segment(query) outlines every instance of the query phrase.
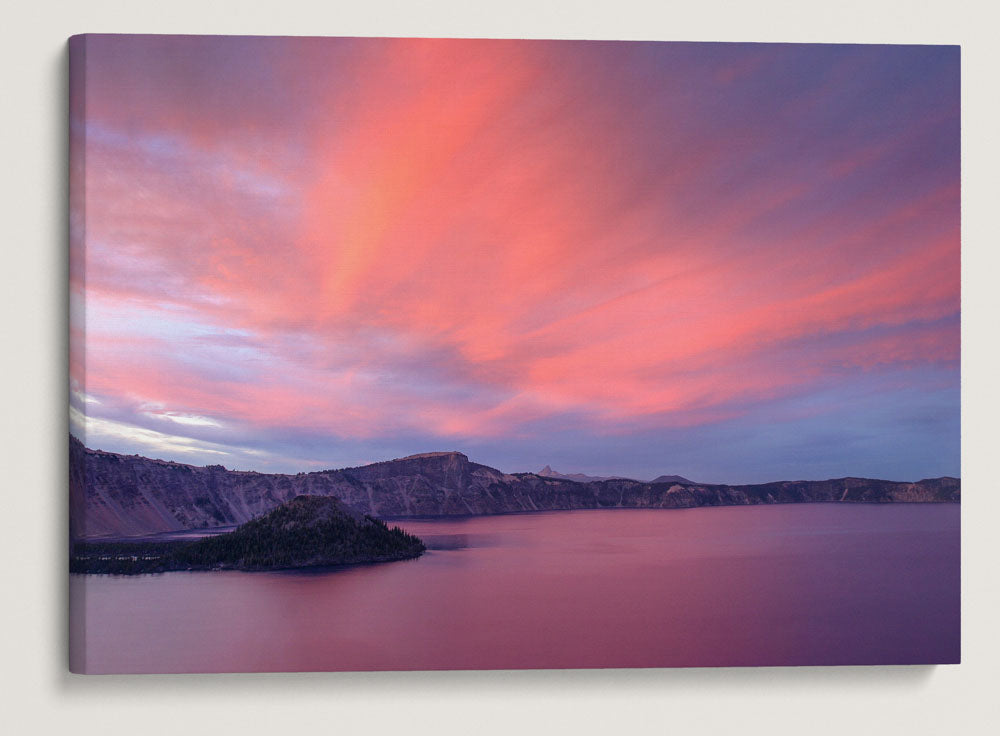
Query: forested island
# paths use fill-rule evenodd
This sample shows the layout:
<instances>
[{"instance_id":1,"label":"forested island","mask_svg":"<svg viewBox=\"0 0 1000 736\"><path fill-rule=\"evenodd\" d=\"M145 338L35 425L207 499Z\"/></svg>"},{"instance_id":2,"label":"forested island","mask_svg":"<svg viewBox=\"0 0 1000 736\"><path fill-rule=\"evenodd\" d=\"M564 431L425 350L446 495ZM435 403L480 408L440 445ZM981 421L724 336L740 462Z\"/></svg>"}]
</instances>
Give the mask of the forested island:
<instances>
[{"instance_id":1,"label":"forested island","mask_svg":"<svg viewBox=\"0 0 1000 736\"><path fill-rule=\"evenodd\" d=\"M74 544L70 562L70 573L139 574L187 570L240 570L253 571L325 567L393 561L417 557L425 551L423 541L395 527L390 528L382 521L360 513L332 497L298 496L261 517L250 521L229 532L192 541L79 541Z\"/></svg>"}]
</instances>

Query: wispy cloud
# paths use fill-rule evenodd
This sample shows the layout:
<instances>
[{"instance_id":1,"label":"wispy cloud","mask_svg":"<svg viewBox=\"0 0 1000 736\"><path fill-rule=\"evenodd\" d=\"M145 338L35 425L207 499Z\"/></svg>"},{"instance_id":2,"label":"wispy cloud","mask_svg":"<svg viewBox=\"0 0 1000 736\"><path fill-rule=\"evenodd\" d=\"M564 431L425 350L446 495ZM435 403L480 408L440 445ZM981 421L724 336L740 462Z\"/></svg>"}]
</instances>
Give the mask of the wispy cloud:
<instances>
[{"instance_id":1,"label":"wispy cloud","mask_svg":"<svg viewBox=\"0 0 1000 736\"><path fill-rule=\"evenodd\" d=\"M552 442L539 428L565 422L594 438L625 435L652 446L675 429L741 421L763 404L803 401L810 395L851 395L874 374L898 378L899 390L871 399L904 421L913 389L959 379L958 52L952 48L291 39L137 39L93 37L86 125L76 122L77 154L86 149L86 240L72 286L86 300L73 329L86 329L85 363L72 366L93 416L144 428L121 442L150 443L147 426L273 437L298 433L394 448L403 436L427 449L457 441L502 449L528 439ZM903 467L915 450L904 446L891 463ZM925 430L929 439L952 430L944 421ZM941 466L958 466L955 452Z\"/></svg>"}]
</instances>

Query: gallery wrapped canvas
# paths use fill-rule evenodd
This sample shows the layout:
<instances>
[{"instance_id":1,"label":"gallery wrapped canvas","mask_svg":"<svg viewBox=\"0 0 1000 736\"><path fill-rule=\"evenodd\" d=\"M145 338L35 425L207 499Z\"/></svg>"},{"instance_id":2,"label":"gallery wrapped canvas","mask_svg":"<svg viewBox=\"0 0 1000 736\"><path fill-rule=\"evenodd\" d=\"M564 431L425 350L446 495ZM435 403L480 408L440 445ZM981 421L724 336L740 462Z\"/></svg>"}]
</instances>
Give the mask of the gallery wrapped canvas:
<instances>
[{"instance_id":1,"label":"gallery wrapped canvas","mask_svg":"<svg viewBox=\"0 0 1000 736\"><path fill-rule=\"evenodd\" d=\"M957 663L960 658L959 562L960 73L958 47L600 41L88 35L70 39L70 669L82 673L489 669Z\"/></svg>"}]
</instances>

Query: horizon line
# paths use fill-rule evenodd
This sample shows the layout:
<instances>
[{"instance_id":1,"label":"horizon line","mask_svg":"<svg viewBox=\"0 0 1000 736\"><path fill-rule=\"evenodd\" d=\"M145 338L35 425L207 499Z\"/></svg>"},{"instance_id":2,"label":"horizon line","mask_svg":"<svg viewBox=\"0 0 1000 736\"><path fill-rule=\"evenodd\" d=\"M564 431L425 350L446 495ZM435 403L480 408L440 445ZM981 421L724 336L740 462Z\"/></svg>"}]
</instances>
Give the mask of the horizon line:
<instances>
[{"instance_id":1,"label":"horizon line","mask_svg":"<svg viewBox=\"0 0 1000 736\"><path fill-rule=\"evenodd\" d=\"M318 470L291 472L266 472L249 469L230 468L220 463L199 465L134 453L122 453L91 447L70 431L68 434L71 440L75 440L88 452L99 453L121 457L135 457L150 461L195 468L205 469L219 467L227 472L250 473L260 475L288 476L335 472L385 463L445 455L459 455L466 458L468 462L495 470L506 475L534 475L547 480L560 480L579 483L604 482L615 480L623 480L646 484L653 484L655 480L646 480L624 476L604 476L604 480L577 481L571 478L542 476L538 471L507 471L477 462L466 453L458 450L421 452L405 456L372 461L359 465L352 465L340 467L330 467ZM857 475L845 475L829 478L785 478L757 483L737 483L689 481L688 485L699 486L728 486L733 487L766 485L785 482L820 482L851 479L870 480L898 483L917 483L930 480L949 479L961 480L960 476L943 475L912 480L896 480L885 478L873 478ZM568 474L552 471L564 476ZM551 465L547 465L551 471Z\"/></svg>"}]
</instances>

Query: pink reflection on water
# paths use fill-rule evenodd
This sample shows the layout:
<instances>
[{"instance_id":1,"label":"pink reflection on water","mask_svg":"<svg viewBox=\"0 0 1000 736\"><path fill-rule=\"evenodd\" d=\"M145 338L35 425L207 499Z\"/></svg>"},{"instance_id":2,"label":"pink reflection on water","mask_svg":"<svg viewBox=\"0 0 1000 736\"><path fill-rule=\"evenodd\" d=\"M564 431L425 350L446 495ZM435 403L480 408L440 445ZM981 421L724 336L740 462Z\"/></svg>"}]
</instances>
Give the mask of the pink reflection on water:
<instances>
[{"instance_id":1,"label":"pink reflection on water","mask_svg":"<svg viewBox=\"0 0 1000 736\"><path fill-rule=\"evenodd\" d=\"M671 510L608 510L400 522L402 526L426 539L431 549L421 559L321 573L175 573L134 578L73 576L74 593L85 587L86 671L96 672L295 671L328 670L631 667L821 664L931 663L959 661L959 507L955 505L840 506L812 505Z\"/></svg>"}]
</instances>

